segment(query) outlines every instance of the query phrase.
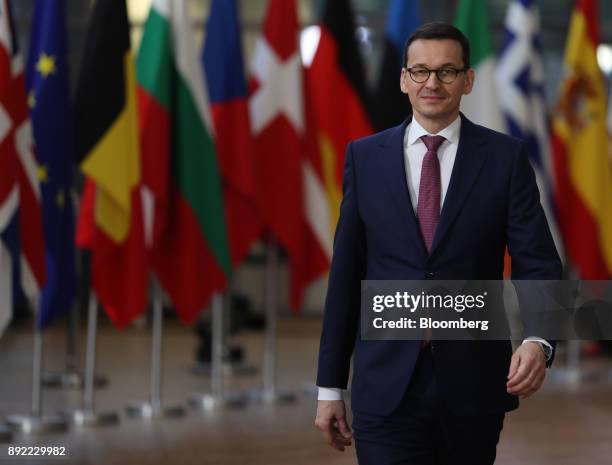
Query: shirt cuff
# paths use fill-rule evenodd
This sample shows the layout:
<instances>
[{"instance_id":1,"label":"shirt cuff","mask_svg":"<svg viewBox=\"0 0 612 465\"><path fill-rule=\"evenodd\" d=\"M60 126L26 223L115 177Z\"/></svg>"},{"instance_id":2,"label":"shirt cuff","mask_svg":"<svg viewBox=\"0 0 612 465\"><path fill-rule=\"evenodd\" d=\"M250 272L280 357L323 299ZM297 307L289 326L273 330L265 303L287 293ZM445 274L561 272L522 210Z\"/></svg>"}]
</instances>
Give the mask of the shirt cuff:
<instances>
[{"instance_id":1,"label":"shirt cuff","mask_svg":"<svg viewBox=\"0 0 612 465\"><path fill-rule=\"evenodd\" d=\"M342 400L342 390L339 388L332 388L318 387L318 400L325 400L329 401Z\"/></svg>"},{"instance_id":2,"label":"shirt cuff","mask_svg":"<svg viewBox=\"0 0 612 465\"><path fill-rule=\"evenodd\" d=\"M542 348L546 357L547 362L551 359L553 351L553 348L551 344L545 340L541 338L537 337L529 337L524 340L523 340L522 344L526 343L527 342L536 342L540 343L543 347Z\"/></svg>"}]
</instances>

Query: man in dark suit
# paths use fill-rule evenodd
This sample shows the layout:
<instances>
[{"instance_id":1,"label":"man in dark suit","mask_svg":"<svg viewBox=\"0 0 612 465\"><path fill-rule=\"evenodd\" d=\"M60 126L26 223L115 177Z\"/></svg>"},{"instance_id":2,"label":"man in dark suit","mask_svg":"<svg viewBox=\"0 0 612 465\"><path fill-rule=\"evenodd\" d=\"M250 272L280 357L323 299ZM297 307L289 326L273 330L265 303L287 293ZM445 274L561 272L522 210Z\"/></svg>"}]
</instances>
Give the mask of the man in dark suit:
<instances>
[{"instance_id":1,"label":"man in dark suit","mask_svg":"<svg viewBox=\"0 0 612 465\"><path fill-rule=\"evenodd\" d=\"M540 388L553 355L552 344L531 334L513 353L510 341L367 341L360 338L360 280L482 279L493 280L502 279L506 245L512 259L512 279L561 279L561 265L540 203L535 178L521 141L472 123L459 110L462 95L470 93L475 78L469 62L469 44L465 36L451 25L430 22L417 30L406 42L400 85L412 104L413 116L401 125L348 144L344 176L344 194L336 233L320 348L318 371L319 400L315 423L331 446L342 451L350 444L354 433L359 464L449 464L484 465L493 463L505 413L518 407L518 397L528 397ZM351 356L353 360L352 397L353 433L348 425L341 390L347 387Z\"/></svg>"}]
</instances>

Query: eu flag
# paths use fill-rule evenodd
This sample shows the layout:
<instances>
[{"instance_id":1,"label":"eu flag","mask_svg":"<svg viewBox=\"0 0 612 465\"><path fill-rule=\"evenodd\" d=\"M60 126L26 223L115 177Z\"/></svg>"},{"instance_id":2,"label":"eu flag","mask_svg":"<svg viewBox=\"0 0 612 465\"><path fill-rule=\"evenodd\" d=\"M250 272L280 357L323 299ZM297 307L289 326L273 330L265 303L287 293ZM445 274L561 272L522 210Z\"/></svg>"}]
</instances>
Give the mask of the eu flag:
<instances>
[{"instance_id":1,"label":"eu flag","mask_svg":"<svg viewBox=\"0 0 612 465\"><path fill-rule=\"evenodd\" d=\"M66 9L65 0L36 0L34 16L26 74L29 106L39 167L38 171L42 195L45 242L45 254L47 270L47 281L42 293L41 305L38 314L38 324L42 329L57 315L67 311L73 303L76 285L73 202L72 198L73 148L72 118L70 101L65 18Z\"/></svg>"}]
</instances>

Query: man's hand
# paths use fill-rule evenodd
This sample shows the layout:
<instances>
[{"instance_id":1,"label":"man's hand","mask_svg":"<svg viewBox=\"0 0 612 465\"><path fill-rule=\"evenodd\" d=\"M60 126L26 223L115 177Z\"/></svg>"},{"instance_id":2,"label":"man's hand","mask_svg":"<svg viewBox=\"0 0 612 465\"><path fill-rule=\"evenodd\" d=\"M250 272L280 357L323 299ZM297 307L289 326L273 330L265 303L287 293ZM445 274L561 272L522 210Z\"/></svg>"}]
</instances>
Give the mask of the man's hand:
<instances>
[{"instance_id":1,"label":"man's hand","mask_svg":"<svg viewBox=\"0 0 612 465\"><path fill-rule=\"evenodd\" d=\"M537 391L542 384L545 377L546 363L546 358L543 351L538 342L530 341L519 346L514 353L511 359L507 384L507 392L511 394L516 395L523 399L528 397Z\"/></svg>"},{"instance_id":2,"label":"man's hand","mask_svg":"<svg viewBox=\"0 0 612 465\"><path fill-rule=\"evenodd\" d=\"M332 447L340 451L344 451L345 447L351 445L352 434L346 420L346 411L344 401L340 400L318 400L317 411L315 422L315 426L322 432L327 443Z\"/></svg>"}]
</instances>

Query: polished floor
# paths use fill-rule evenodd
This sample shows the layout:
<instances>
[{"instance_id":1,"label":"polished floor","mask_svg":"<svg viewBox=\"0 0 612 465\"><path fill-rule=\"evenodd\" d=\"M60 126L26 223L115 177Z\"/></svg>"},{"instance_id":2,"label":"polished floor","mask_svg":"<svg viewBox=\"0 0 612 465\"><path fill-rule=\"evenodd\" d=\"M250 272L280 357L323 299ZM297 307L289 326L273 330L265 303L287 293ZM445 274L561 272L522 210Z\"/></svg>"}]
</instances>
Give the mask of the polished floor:
<instances>
[{"instance_id":1,"label":"polished floor","mask_svg":"<svg viewBox=\"0 0 612 465\"><path fill-rule=\"evenodd\" d=\"M63 460L41 459L5 459L7 443L1 445L0 463L59 463L102 465L120 464L269 465L356 464L353 448L342 454L327 447L313 426L316 401L309 389L314 377L320 320L316 318L292 318L279 321L278 360L278 386L297 392L299 401L292 405L271 406L251 404L244 409L201 413L191 410L185 418L144 422L127 418L122 410L129 401L146 397L148 392L150 338L147 327L133 327L119 333L103 323L98 336L98 372L109 377L109 386L96 392L96 405L99 410L121 410L121 420L117 426L78 430L36 438L17 435L11 444L61 445L67 448L68 458ZM562 356L541 392L507 416L498 452L498 465L612 465L612 363L603 359L595 359L582 365L586 380L573 387L564 382ZM30 404L32 338L26 328L8 331L0 340L0 417L14 413L27 413ZM209 388L209 377L192 373L196 339L192 330L170 321L166 325L164 337L164 399L169 403L184 402L191 392L206 392ZM51 329L44 342L46 366L50 369L61 369L64 362L64 329L60 326ZM51 414L63 409L80 407L80 391L48 389L44 391L44 412ZM244 332L233 339L245 346L249 364L261 366L263 335L256 332ZM254 375L229 375L224 378L227 389L235 393L256 389L262 384L259 373Z\"/></svg>"}]
</instances>

